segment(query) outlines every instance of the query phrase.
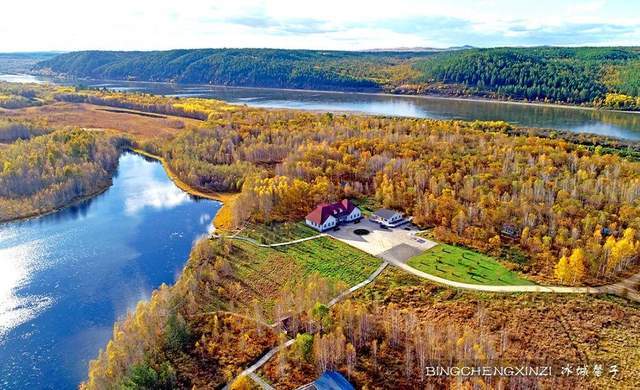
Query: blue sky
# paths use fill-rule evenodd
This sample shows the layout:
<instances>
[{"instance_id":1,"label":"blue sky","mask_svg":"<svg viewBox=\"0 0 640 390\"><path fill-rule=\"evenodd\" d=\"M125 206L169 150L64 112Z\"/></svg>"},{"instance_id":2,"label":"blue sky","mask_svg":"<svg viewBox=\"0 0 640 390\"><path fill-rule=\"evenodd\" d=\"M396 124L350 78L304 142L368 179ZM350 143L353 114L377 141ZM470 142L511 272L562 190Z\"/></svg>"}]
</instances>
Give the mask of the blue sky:
<instances>
[{"instance_id":1,"label":"blue sky","mask_svg":"<svg viewBox=\"0 0 640 390\"><path fill-rule=\"evenodd\" d=\"M224 47L268 47L353 50L373 48L475 46L479 47L553 45L640 45L640 2L592 0L582 1L544 0L528 1L478 0L421 1L413 0L359 1L339 0L309 1L220 0L208 1L186 0L147 0L73 1L20 0L3 2L0 6L3 21L0 25L0 51L111 49L116 50L145 50L179 48Z\"/></svg>"}]
</instances>

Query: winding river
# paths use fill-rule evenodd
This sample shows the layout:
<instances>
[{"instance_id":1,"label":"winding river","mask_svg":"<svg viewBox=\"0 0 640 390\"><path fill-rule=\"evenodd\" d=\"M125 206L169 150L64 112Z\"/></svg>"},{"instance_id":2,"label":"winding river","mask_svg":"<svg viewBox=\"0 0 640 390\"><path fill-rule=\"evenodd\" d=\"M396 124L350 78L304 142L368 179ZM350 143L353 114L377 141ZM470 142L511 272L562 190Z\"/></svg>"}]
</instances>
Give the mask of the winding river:
<instances>
[{"instance_id":1,"label":"winding river","mask_svg":"<svg viewBox=\"0 0 640 390\"><path fill-rule=\"evenodd\" d=\"M110 188L99 196L53 214L23 222L0 224L0 389L73 389L86 378L88 361L95 357L111 336L114 321L133 308L138 301L149 297L152 290L163 283L173 283L184 265L193 241L208 231L213 217L221 205L216 201L194 199L176 187L167 176L161 164L128 153L121 156L118 171Z\"/></svg>"}]
</instances>

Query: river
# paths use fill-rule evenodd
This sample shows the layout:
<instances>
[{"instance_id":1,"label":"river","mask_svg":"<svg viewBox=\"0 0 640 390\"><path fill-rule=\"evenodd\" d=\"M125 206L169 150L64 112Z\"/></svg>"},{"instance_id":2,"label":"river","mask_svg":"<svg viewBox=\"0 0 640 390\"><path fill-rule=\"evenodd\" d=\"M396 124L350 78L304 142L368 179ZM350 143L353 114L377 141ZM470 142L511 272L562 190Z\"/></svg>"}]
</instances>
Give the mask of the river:
<instances>
[{"instance_id":1,"label":"river","mask_svg":"<svg viewBox=\"0 0 640 390\"><path fill-rule=\"evenodd\" d=\"M146 160L137 155L125 154L120 158L118 171L110 188L99 196L52 214L23 222L0 224L0 389L73 389L86 378L88 361L96 357L100 348L104 348L111 335L115 320L124 315L162 283L173 283L184 266L194 240L208 231L213 217L221 205L216 201L194 199L176 187L167 176L161 164Z\"/></svg>"},{"instance_id":2,"label":"river","mask_svg":"<svg viewBox=\"0 0 640 390\"><path fill-rule=\"evenodd\" d=\"M254 88L221 87L205 85L187 85L147 82L107 81L83 81L84 85L123 91L133 91L183 97L203 97L219 99L235 104L244 104L257 107L284 108L338 112L356 112L380 115L440 119L485 120L502 120L519 126L558 129L584 133L591 133L633 140L640 140L640 113L619 112L552 105L540 105L482 100L457 99L423 96L406 96L374 94L327 92ZM42 82L48 80L28 75L0 75L0 80L19 82Z\"/></svg>"}]
</instances>

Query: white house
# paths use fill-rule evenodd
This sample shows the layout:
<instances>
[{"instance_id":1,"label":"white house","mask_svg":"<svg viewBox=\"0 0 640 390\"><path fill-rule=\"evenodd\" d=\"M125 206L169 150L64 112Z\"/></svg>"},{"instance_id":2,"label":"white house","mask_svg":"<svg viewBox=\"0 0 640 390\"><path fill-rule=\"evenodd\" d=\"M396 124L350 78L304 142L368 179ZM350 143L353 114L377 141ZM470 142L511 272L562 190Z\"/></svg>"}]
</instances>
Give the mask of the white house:
<instances>
[{"instance_id":1,"label":"white house","mask_svg":"<svg viewBox=\"0 0 640 390\"><path fill-rule=\"evenodd\" d=\"M379 209L370 216L370 220L388 227L393 227L398 226L409 221L404 218L403 213L398 211L387 209Z\"/></svg>"},{"instance_id":2,"label":"white house","mask_svg":"<svg viewBox=\"0 0 640 390\"><path fill-rule=\"evenodd\" d=\"M347 199L343 199L342 201L331 204L320 204L311 212L306 217L306 224L311 227L321 232L335 227L342 223L352 222L361 219L362 215L360 209Z\"/></svg>"}]
</instances>

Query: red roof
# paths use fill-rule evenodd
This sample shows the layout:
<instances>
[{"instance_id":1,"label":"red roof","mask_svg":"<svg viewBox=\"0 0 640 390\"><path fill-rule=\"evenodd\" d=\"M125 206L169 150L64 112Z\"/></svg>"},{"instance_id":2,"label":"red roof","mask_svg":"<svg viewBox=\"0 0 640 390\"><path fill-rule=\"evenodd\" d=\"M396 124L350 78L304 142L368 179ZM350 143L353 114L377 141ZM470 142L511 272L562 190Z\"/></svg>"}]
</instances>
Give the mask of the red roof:
<instances>
[{"instance_id":1,"label":"red roof","mask_svg":"<svg viewBox=\"0 0 640 390\"><path fill-rule=\"evenodd\" d=\"M331 204L324 203L319 205L311 212L305 218L319 225L321 225L331 216L338 218L342 216L348 216L355 208L352 202L347 199L342 199L344 200Z\"/></svg>"}]
</instances>

